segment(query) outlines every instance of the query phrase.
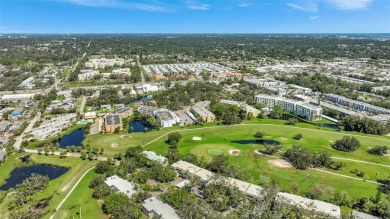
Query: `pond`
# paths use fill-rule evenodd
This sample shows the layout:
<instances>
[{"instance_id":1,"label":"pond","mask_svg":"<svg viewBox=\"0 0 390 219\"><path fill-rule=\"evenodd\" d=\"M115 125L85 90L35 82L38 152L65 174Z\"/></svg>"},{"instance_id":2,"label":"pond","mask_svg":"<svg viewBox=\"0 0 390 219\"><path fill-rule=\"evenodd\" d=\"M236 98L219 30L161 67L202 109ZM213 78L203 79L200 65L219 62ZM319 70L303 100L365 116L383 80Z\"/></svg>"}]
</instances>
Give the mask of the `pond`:
<instances>
[{"instance_id":1,"label":"pond","mask_svg":"<svg viewBox=\"0 0 390 219\"><path fill-rule=\"evenodd\" d=\"M146 123L141 121L131 121L128 126L129 126L129 130L128 131L129 133L134 132L145 132L145 127L149 128L148 129L147 131L152 131L153 129L153 127Z\"/></svg>"},{"instance_id":2,"label":"pond","mask_svg":"<svg viewBox=\"0 0 390 219\"><path fill-rule=\"evenodd\" d=\"M321 124L322 126L323 127L334 129L334 130L339 131L339 129L338 125L334 124L325 123Z\"/></svg>"},{"instance_id":3,"label":"pond","mask_svg":"<svg viewBox=\"0 0 390 219\"><path fill-rule=\"evenodd\" d=\"M153 96L151 95L147 95L149 96L145 96L141 98L135 100L132 102L147 102L152 100Z\"/></svg>"},{"instance_id":4,"label":"pond","mask_svg":"<svg viewBox=\"0 0 390 219\"><path fill-rule=\"evenodd\" d=\"M239 140L231 141L232 143L243 144L269 144L273 145L271 144L276 144L280 145L281 143L279 141L268 139L256 139L254 140Z\"/></svg>"},{"instance_id":5,"label":"pond","mask_svg":"<svg viewBox=\"0 0 390 219\"><path fill-rule=\"evenodd\" d=\"M68 168L57 166L45 164L34 164L34 165L15 168L11 173L9 178L6 180L6 184L0 186L0 190L10 190L8 189L13 188L18 184L19 184L34 173L42 175L47 176L52 180L57 178L59 177L68 171Z\"/></svg>"},{"instance_id":6,"label":"pond","mask_svg":"<svg viewBox=\"0 0 390 219\"><path fill-rule=\"evenodd\" d=\"M66 135L63 136L51 142L54 144L58 143L60 144L60 148L66 148L67 146L71 146L73 145L78 146L82 146L82 141L84 140L84 136L85 128L79 128Z\"/></svg>"}]
</instances>

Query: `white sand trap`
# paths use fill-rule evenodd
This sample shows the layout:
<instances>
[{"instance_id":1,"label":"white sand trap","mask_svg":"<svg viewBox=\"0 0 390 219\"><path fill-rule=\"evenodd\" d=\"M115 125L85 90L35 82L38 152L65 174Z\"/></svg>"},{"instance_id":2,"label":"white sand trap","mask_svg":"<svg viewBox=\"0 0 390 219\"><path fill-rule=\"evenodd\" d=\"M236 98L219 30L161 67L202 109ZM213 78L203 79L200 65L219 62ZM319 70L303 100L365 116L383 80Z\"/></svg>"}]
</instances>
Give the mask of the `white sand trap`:
<instances>
[{"instance_id":1,"label":"white sand trap","mask_svg":"<svg viewBox=\"0 0 390 219\"><path fill-rule=\"evenodd\" d=\"M282 159L279 159L275 160L268 160L269 163L274 166L281 168L291 168L292 166L291 164L286 161Z\"/></svg>"},{"instance_id":2,"label":"white sand trap","mask_svg":"<svg viewBox=\"0 0 390 219\"><path fill-rule=\"evenodd\" d=\"M197 141L199 141L203 139L200 137L193 137L192 140Z\"/></svg>"},{"instance_id":3,"label":"white sand trap","mask_svg":"<svg viewBox=\"0 0 390 219\"><path fill-rule=\"evenodd\" d=\"M112 142L111 147L118 147L118 144L117 143L113 143Z\"/></svg>"},{"instance_id":4,"label":"white sand trap","mask_svg":"<svg viewBox=\"0 0 390 219\"><path fill-rule=\"evenodd\" d=\"M258 151L259 150L254 150L254 152L255 154L264 155L264 154Z\"/></svg>"},{"instance_id":5,"label":"white sand trap","mask_svg":"<svg viewBox=\"0 0 390 219\"><path fill-rule=\"evenodd\" d=\"M235 150L229 150L229 154L234 156L238 156L240 154L240 150L239 150L233 149Z\"/></svg>"},{"instance_id":6,"label":"white sand trap","mask_svg":"<svg viewBox=\"0 0 390 219\"><path fill-rule=\"evenodd\" d=\"M279 140L284 141L289 140L287 138L281 137L280 136Z\"/></svg>"},{"instance_id":7,"label":"white sand trap","mask_svg":"<svg viewBox=\"0 0 390 219\"><path fill-rule=\"evenodd\" d=\"M331 143L333 143L333 141L331 140L328 141Z\"/></svg>"}]
</instances>

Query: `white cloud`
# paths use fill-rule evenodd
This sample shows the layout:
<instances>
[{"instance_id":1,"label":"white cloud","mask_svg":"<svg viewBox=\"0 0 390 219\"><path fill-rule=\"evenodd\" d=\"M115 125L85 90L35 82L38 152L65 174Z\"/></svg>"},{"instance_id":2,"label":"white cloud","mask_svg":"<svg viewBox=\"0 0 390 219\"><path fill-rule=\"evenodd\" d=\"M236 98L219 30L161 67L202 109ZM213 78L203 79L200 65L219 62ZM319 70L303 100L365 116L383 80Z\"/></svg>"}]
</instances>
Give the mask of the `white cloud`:
<instances>
[{"instance_id":1,"label":"white cloud","mask_svg":"<svg viewBox=\"0 0 390 219\"><path fill-rule=\"evenodd\" d=\"M322 0L326 3L336 7L337 8L343 10L350 10L363 9L367 8L372 1L373 0Z\"/></svg>"},{"instance_id":2,"label":"white cloud","mask_svg":"<svg viewBox=\"0 0 390 219\"><path fill-rule=\"evenodd\" d=\"M310 16L309 18L310 20L314 20L319 18L319 16Z\"/></svg>"},{"instance_id":3,"label":"white cloud","mask_svg":"<svg viewBox=\"0 0 390 219\"><path fill-rule=\"evenodd\" d=\"M194 10L208 10L210 9L210 5L206 4L202 4L195 1L190 0L190 1L185 2L187 3L187 8Z\"/></svg>"},{"instance_id":4,"label":"white cloud","mask_svg":"<svg viewBox=\"0 0 390 219\"><path fill-rule=\"evenodd\" d=\"M316 12L318 11L317 2L315 1L303 1L298 4L294 3L286 3L286 5L294 9L307 12Z\"/></svg>"},{"instance_id":5,"label":"white cloud","mask_svg":"<svg viewBox=\"0 0 390 219\"><path fill-rule=\"evenodd\" d=\"M134 2L129 2L118 0L57 0L55 1L59 1L78 5L92 7L97 7L116 8L120 8L131 9L149 11L169 11L170 9L162 5Z\"/></svg>"},{"instance_id":6,"label":"white cloud","mask_svg":"<svg viewBox=\"0 0 390 219\"><path fill-rule=\"evenodd\" d=\"M243 2L238 5L240 7L248 7L252 5L252 4L247 2Z\"/></svg>"}]
</instances>

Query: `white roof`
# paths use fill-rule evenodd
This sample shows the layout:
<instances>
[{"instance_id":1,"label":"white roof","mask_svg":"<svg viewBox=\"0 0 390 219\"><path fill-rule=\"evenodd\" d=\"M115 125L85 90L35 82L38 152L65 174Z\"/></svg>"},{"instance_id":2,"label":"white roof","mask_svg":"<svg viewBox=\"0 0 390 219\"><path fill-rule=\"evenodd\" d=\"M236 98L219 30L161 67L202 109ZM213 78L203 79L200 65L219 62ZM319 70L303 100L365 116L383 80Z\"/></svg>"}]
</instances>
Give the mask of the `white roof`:
<instances>
[{"instance_id":1,"label":"white roof","mask_svg":"<svg viewBox=\"0 0 390 219\"><path fill-rule=\"evenodd\" d=\"M121 178L116 175L113 176L109 177L108 177L105 182L109 187L114 187L119 192L124 194L130 197L134 194L136 193L136 191L134 187L134 183L132 182L130 182Z\"/></svg>"},{"instance_id":2,"label":"white roof","mask_svg":"<svg viewBox=\"0 0 390 219\"><path fill-rule=\"evenodd\" d=\"M183 188L188 184L191 182L188 180L184 180L180 182L175 185L175 186L179 188Z\"/></svg>"},{"instance_id":3,"label":"white roof","mask_svg":"<svg viewBox=\"0 0 390 219\"><path fill-rule=\"evenodd\" d=\"M160 163L163 163L168 159L164 157L156 154L155 152L149 151L143 151L142 153L150 160L156 161Z\"/></svg>"},{"instance_id":4,"label":"white roof","mask_svg":"<svg viewBox=\"0 0 390 219\"><path fill-rule=\"evenodd\" d=\"M359 219L379 219L381 218L372 215L361 212L356 211L352 211L352 216L355 216L352 218Z\"/></svg>"},{"instance_id":5,"label":"white roof","mask_svg":"<svg viewBox=\"0 0 390 219\"><path fill-rule=\"evenodd\" d=\"M287 193L280 192L277 196L277 199L283 202L297 206L299 206L307 210L313 210L319 212L321 212L333 217L340 218L341 214L340 207L326 202L315 200L310 199L295 195Z\"/></svg>"},{"instance_id":6,"label":"white roof","mask_svg":"<svg viewBox=\"0 0 390 219\"><path fill-rule=\"evenodd\" d=\"M154 212L158 215L160 215L162 219L180 219L173 208L169 205L165 203L164 203L155 197L151 197L151 198L145 200L144 204L143 205L144 209L145 209L149 212Z\"/></svg>"}]
</instances>

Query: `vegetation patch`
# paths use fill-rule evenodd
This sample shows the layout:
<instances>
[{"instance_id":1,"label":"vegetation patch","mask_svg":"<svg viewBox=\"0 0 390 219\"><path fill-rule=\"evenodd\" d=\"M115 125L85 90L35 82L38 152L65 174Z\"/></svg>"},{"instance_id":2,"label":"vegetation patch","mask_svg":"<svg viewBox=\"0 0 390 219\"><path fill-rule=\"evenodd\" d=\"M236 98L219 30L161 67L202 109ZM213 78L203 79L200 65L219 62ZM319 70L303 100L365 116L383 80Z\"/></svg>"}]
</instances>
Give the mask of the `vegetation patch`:
<instances>
[{"instance_id":1,"label":"vegetation patch","mask_svg":"<svg viewBox=\"0 0 390 219\"><path fill-rule=\"evenodd\" d=\"M214 156L222 155L223 153L223 151L218 149L210 149L212 150L208 150L208 153Z\"/></svg>"}]
</instances>

